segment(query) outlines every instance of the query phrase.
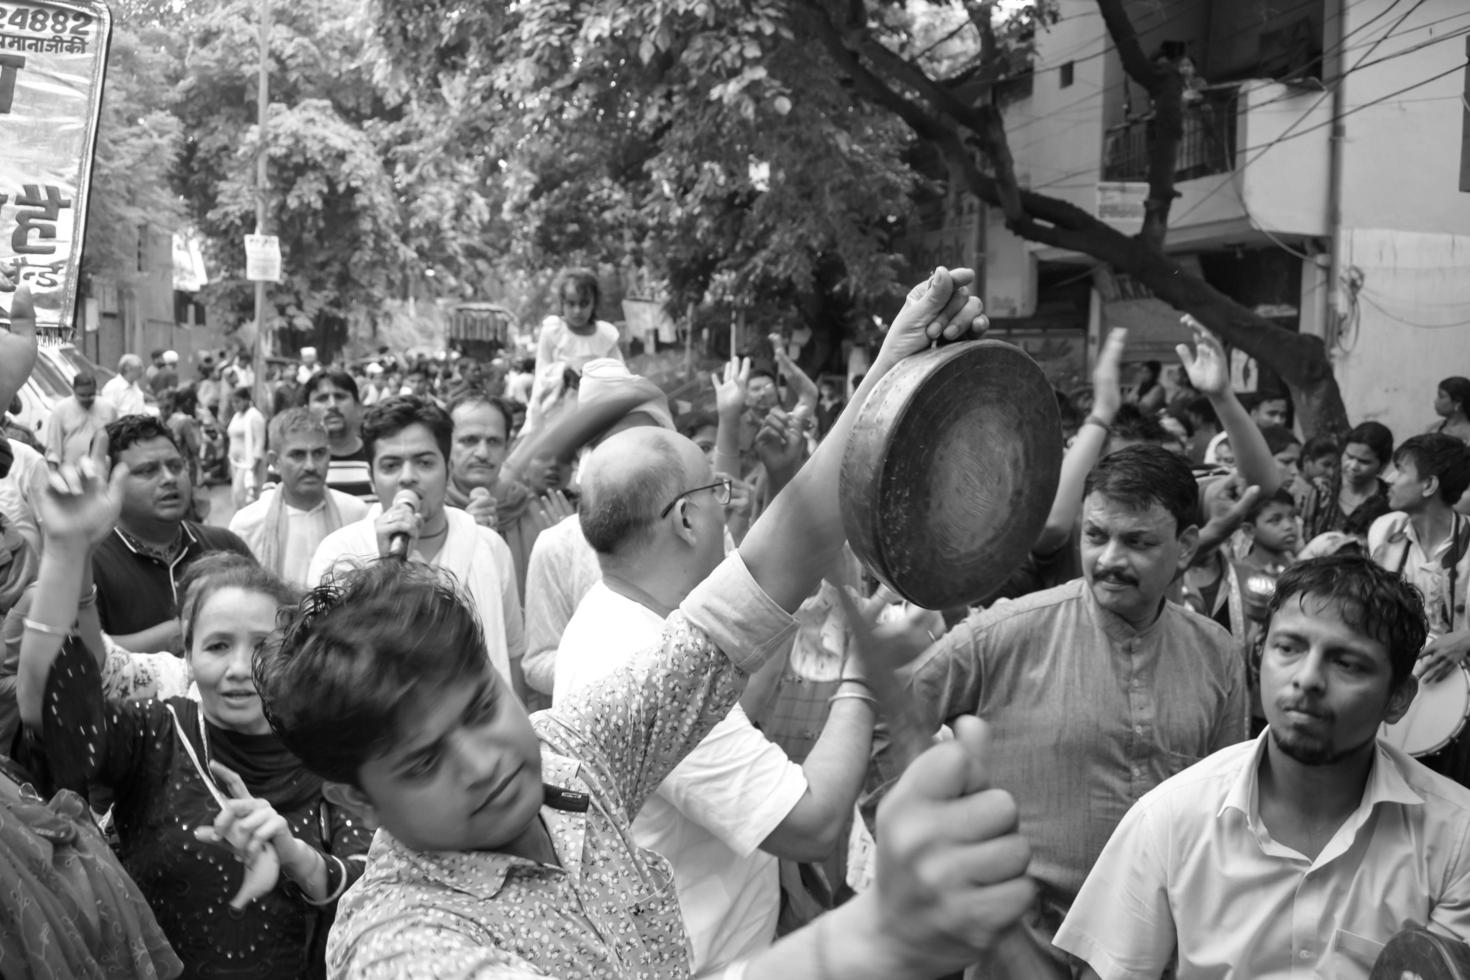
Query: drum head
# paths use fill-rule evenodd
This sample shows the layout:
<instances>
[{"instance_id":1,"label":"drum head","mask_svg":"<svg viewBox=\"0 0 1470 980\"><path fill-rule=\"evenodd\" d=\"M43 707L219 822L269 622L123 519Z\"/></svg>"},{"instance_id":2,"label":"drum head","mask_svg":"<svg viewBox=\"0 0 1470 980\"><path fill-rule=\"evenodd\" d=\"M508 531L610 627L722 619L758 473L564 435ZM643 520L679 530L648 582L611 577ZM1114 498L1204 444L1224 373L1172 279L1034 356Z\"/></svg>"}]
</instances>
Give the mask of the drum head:
<instances>
[{"instance_id":1,"label":"drum head","mask_svg":"<svg viewBox=\"0 0 1470 980\"><path fill-rule=\"evenodd\" d=\"M1470 948L1463 943L1435 935L1421 929L1412 928L1396 934L1384 947L1373 967L1369 980L1401 980L1405 977L1413 977L1419 980L1470 980Z\"/></svg>"},{"instance_id":2,"label":"drum head","mask_svg":"<svg viewBox=\"0 0 1470 980\"><path fill-rule=\"evenodd\" d=\"M1381 727L1380 738L1413 756L1429 755L1445 747L1464 727L1470 711L1470 670L1462 665L1434 684L1421 683L1405 715L1396 723Z\"/></svg>"},{"instance_id":3,"label":"drum head","mask_svg":"<svg viewBox=\"0 0 1470 980\"><path fill-rule=\"evenodd\" d=\"M932 610L975 603L995 590L1028 554L1048 516L1057 487L1062 447L1055 393L1038 365L1018 347L996 341L975 341L937 348L904 360L878 383L860 412L844 458L839 497L845 529L853 550L878 578L907 600Z\"/></svg>"}]
</instances>

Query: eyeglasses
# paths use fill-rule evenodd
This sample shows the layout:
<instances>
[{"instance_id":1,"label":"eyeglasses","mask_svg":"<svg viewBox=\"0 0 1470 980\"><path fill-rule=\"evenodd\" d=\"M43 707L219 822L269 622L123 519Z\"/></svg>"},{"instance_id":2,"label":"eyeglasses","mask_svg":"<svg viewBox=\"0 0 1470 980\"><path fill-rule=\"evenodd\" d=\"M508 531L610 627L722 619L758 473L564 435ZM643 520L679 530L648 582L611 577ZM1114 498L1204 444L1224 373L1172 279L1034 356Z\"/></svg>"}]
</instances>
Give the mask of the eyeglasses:
<instances>
[{"instance_id":1,"label":"eyeglasses","mask_svg":"<svg viewBox=\"0 0 1470 980\"><path fill-rule=\"evenodd\" d=\"M666 506L662 510L659 515L660 519L666 517L677 503L685 497L708 490L714 490L717 502L723 505L730 503L732 492L732 482L727 478L714 483L685 491L677 496Z\"/></svg>"}]
</instances>

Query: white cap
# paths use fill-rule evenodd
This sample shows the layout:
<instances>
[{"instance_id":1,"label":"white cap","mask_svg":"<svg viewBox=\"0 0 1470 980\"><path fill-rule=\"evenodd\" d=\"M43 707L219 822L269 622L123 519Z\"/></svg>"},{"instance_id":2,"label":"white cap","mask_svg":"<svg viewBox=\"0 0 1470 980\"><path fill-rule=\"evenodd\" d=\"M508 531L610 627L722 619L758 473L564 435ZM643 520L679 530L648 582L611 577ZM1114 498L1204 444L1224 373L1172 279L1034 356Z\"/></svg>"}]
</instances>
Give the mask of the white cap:
<instances>
[{"instance_id":1,"label":"white cap","mask_svg":"<svg viewBox=\"0 0 1470 980\"><path fill-rule=\"evenodd\" d=\"M300 354L303 359L308 358L315 358L317 355L317 348L310 346L300 348Z\"/></svg>"},{"instance_id":2,"label":"white cap","mask_svg":"<svg viewBox=\"0 0 1470 980\"><path fill-rule=\"evenodd\" d=\"M369 362L365 368L366 374L370 376L374 376L382 374L384 370L382 366L376 362Z\"/></svg>"},{"instance_id":3,"label":"white cap","mask_svg":"<svg viewBox=\"0 0 1470 980\"><path fill-rule=\"evenodd\" d=\"M177 352L172 350L165 350L161 356L163 362L170 365L177 364L179 360L179 356Z\"/></svg>"}]
</instances>

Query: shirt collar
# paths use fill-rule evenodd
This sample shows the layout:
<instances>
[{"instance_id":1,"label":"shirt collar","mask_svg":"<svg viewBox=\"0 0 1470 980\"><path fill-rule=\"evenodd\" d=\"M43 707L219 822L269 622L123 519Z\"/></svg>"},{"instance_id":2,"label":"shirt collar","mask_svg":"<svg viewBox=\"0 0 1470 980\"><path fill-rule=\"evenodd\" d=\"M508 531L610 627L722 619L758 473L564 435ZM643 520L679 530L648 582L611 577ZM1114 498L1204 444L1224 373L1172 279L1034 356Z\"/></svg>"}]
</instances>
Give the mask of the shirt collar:
<instances>
[{"instance_id":1,"label":"shirt collar","mask_svg":"<svg viewBox=\"0 0 1470 980\"><path fill-rule=\"evenodd\" d=\"M1169 613L1169 603L1167 599L1162 600L1159 613L1151 623L1141 629L1135 627L1120 616L1102 607L1097 601L1090 582L1084 577L1078 580L1083 594L1083 599L1094 618L1111 640L1121 643L1147 636L1156 631Z\"/></svg>"},{"instance_id":2,"label":"shirt collar","mask_svg":"<svg viewBox=\"0 0 1470 980\"><path fill-rule=\"evenodd\" d=\"M419 877L453 891L461 892L481 901L491 901L503 890L512 874L529 875L567 873L580 882L587 812L563 812L543 805L539 813L549 832L562 868L551 868L540 863L497 851L421 851L410 848L381 829L372 847L393 864L412 868ZM575 786L582 792L588 791L580 776L580 762L552 753L542 746L542 782L564 787ZM370 865L378 863L379 854L369 854Z\"/></svg>"},{"instance_id":3,"label":"shirt collar","mask_svg":"<svg viewBox=\"0 0 1470 980\"><path fill-rule=\"evenodd\" d=\"M1399 761L1381 740L1376 740L1373 762L1363 796L1353 818L1369 812L1379 804L1396 803L1407 805L1421 805L1425 802L1422 796L1411 787L1404 775ZM1242 813L1253 826L1259 822L1258 792L1260 767L1270 733L1269 727L1256 739L1253 751L1226 795L1216 817L1223 817L1227 810L1233 809Z\"/></svg>"},{"instance_id":4,"label":"shirt collar","mask_svg":"<svg viewBox=\"0 0 1470 980\"><path fill-rule=\"evenodd\" d=\"M198 543L198 538L187 520L181 523L181 535L172 547L167 557L159 548L158 550L135 538L119 525L114 525L114 533L129 551L136 555L153 559L167 565L171 565Z\"/></svg>"}]
</instances>

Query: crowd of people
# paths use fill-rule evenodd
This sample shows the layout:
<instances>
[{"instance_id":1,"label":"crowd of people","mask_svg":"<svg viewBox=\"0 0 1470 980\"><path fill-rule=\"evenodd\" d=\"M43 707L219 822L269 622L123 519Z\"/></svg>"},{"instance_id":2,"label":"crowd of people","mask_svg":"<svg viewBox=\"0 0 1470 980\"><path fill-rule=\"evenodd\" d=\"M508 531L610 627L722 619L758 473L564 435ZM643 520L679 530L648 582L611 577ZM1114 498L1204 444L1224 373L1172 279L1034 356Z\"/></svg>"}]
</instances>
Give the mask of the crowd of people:
<instances>
[{"instance_id":1,"label":"crowd of people","mask_svg":"<svg viewBox=\"0 0 1470 980\"><path fill-rule=\"evenodd\" d=\"M770 363L737 356L710 380L714 412L675 415L662 391L624 364L616 326L597 319L597 278L570 269L531 363L323 364L312 350L274 375L262 405L248 358L213 362L190 384L166 351L150 370L132 358L102 390L84 374L47 424L41 452L7 441L0 453L0 525L11 557L0 582L0 870L0 975L7 977L768 977L1189 978L1308 975L1366 979L1381 948L1405 927L1470 941L1470 734L1415 759L1380 733L1415 709L1416 691L1469 674L1470 380L1443 381L1430 430L1401 440L1372 420L1340 433L1301 432L1284 393L1232 391L1226 352L1198 323L1170 368L1148 361L1126 385L1127 331L1107 336L1087 390L1057 397L1064 460L1044 528L1003 587L963 609L919 610L879 582L844 543L837 482L858 409L893 367L932 344L979 336L987 325L968 270L941 270L914 288L858 383L815 382L775 343ZM36 344L19 302L12 332L0 332L0 401L24 380ZM227 477L237 510L212 524L197 487ZM917 751L878 708L903 700L928 749ZM879 682L896 667L903 691Z\"/></svg>"}]
</instances>

